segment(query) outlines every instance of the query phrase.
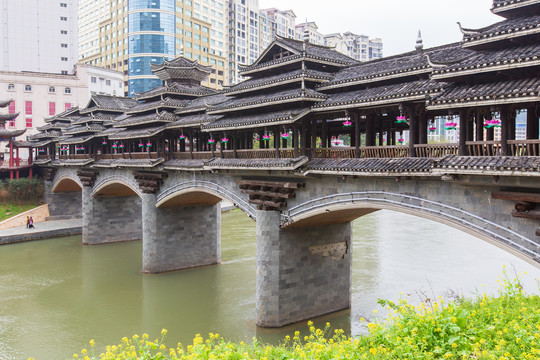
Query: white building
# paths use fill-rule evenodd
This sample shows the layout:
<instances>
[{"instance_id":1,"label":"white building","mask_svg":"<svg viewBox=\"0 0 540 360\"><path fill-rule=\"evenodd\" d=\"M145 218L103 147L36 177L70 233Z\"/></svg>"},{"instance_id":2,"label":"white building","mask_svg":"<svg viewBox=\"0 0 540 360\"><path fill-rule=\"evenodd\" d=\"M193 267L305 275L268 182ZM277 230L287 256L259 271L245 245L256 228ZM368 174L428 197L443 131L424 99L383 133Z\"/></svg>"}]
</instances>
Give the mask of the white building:
<instances>
[{"instance_id":1,"label":"white building","mask_svg":"<svg viewBox=\"0 0 540 360\"><path fill-rule=\"evenodd\" d=\"M73 74L74 66L77 62L77 43L78 39L77 28L77 0L42 0L30 2L26 0L3 0L0 12L0 39L1 43L0 62L0 71L14 72L23 71L31 71L44 73Z\"/></svg>"},{"instance_id":2,"label":"white building","mask_svg":"<svg viewBox=\"0 0 540 360\"><path fill-rule=\"evenodd\" d=\"M318 27L315 22L306 22L308 23L303 23L296 25L296 40L305 40L304 33L306 33L309 35L308 39L310 43L317 45L325 46L326 44L324 35L318 31Z\"/></svg>"},{"instance_id":3,"label":"white building","mask_svg":"<svg viewBox=\"0 0 540 360\"><path fill-rule=\"evenodd\" d=\"M298 39L296 29L296 17L295 13L291 10L287 10L283 11L275 8L269 8L260 10L261 14L262 14L273 20L275 26L273 30L274 34L285 38Z\"/></svg>"},{"instance_id":4,"label":"white building","mask_svg":"<svg viewBox=\"0 0 540 360\"><path fill-rule=\"evenodd\" d=\"M86 107L92 93L114 95L123 95L123 74L119 72L83 64L77 64L73 75L30 72L10 72L4 71L0 72L0 99L13 100L8 109L8 113L21 113L14 121L6 124L6 129L27 129L26 133L16 140L24 140L27 136L37 133L37 128L45 124L44 119L55 115L73 107ZM0 150L5 152L5 143L1 143Z\"/></svg>"},{"instance_id":5,"label":"white building","mask_svg":"<svg viewBox=\"0 0 540 360\"><path fill-rule=\"evenodd\" d=\"M350 32L346 32L342 34L337 33L325 35L325 45L333 48L337 51L346 55L358 61L367 61L377 59L383 57L383 47L382 40L379 38L369 39L369 37L365 35L357 35Z\"/></svg>"}]
</instances>

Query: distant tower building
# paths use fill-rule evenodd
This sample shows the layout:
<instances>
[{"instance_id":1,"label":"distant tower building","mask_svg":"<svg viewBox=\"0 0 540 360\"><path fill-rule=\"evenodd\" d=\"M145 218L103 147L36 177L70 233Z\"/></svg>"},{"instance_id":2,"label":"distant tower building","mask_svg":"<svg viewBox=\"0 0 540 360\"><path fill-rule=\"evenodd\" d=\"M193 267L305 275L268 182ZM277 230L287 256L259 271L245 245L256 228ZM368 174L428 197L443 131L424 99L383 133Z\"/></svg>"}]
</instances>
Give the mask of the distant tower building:
<instances>
[{"instance_id":1,"label":"distant tower building","mask_svg":"<svg viewBox=\"0 0 540 360\"><path fill-rule=\"evenodd\" d=\"M367 61L384 57L383 56L383 47L382 40L379 38L369 39L369 37L365 35L357 35L350 32L346 32L342 34L337 33L326 35L325 40L327 46L335 48L335 50L359 61Z\"/></svg>"},{"instance_id":2,"label":"distant tower building","mask_svg":"<svg viewBox=\"0 0 540 360\"><path fill-rule=\"evenodd\" d=\"M3 0L0 15L1 22L0 31L1 46L0 59L0 71L27 71L62 74L72 74L77 60L77 0L43 0L30 2L19 0Z\"/></svg>"},{"instance_id":3,"label":"distant tower building","mask_svg":"<svg viewBox=\"0 0 540 360\"><path fill-rule=\"evenodd\" d=\"M298 39L295 21L296 21L296 17L295 13L291 10L287 10L283 11L275 8L269 8L260 10L261 14L267 17L272 20L274 24L273 33L278 36L286 38L294 39Z\"/></svg>"},{"instance_id":4,"label":"distant tower building","mask_svg":"<svg viewBox=\"0 0 540 360\"><path fill-rule=\"evenodd\" d=\"M161 85L161 81L151 72L151 65L161 64L164 60L171 60L177 57L182 48L186 57L198 61L203 65L211 65L213 69L210 77L203 84L213 88L220 88L228 82L225 59L227 46L227 11L226 0L185 0L178 4L176 0L145 1L133 0L79 0L80 16L79 26L81 35L80 39L79 54L81 61L93 65L121 71L125 74L125 91L131 96L144 92Z\"/></svg>"},{"instance_id":5,"label":"distant tower building","mask_svg":"<svg viewBox=\"0 0 540 360\"><path fill-rule=\"evenodd\" d=\"M323 34L318 31L318 28L315 22L307 22L296 25L296 39L300 40L304 40L304 34L306 30L309 35L308 39L310 43L317 45L325 46L325 38Z\"/></svg>"}]
</instances>

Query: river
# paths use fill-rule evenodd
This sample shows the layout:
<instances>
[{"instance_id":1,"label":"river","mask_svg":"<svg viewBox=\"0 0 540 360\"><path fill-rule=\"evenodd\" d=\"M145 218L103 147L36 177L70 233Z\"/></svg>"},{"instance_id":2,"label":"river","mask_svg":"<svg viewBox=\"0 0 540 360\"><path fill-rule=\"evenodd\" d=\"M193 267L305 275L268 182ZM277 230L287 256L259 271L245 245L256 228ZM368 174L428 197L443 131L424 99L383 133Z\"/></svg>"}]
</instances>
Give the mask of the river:
<instances>
[{"instance_id":1,"label":"river","mask_svg":"<svg viewBox=\"0 0 540 360\"><path fill-rule=\"evenodd\" d=\"M0 246L0 360L25 360L32 357L38 360L68 359L87 345L90 339L96 339L98 355L107 344L119 344L122 337L145 332L155 339L163 328L168 329L167 344L190 343L196 332L206 336L209 332L216 332L229 339L250 341L253 336L274 344L297 329L305 329L305 323L278 329L263 329L255 327L255 223L238 210L222 215L222 263L218 265L157 275L140 274L142 246L141 241L82 247L79 236ZM354 221L352 309L316 319L316 325L327 321L354 334L362 333L359 317L372 318L377 298L398 299L400 291L414 302L423 296L444 295L450 290L465 295L483 291L497 293L497 277L502 275L503 265L507 265L507 273L528 272L523 281L528 292L538 292L539 269L483 241L445 225L391 211L379 211Z\"/></svg>"}]
</instances>

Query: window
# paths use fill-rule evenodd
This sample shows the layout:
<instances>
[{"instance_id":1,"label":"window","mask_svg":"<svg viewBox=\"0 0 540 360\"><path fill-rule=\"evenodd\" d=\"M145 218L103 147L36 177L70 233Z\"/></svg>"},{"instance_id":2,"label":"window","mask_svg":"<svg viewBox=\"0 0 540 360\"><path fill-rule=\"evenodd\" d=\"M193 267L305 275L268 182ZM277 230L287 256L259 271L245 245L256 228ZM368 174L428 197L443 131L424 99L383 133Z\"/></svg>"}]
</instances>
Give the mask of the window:
<instances>
[{"instance_id":1,"label":"window","mask_svg":"<svg viewBox=\"0 0 540 360\"><path fill-rule=\"evenodd\" d=\"M55 107L55 102L49 102L49 115L51 116L55 115L56 112Z\"/></svg>"},{"instance_id":2,"label":"window","mask_svg":"<svg viewBox=\"0 0 540 360\"><path fill-rule=\"evenodd\" d=\"M31 92L32 90L32 89L31 85L25 85L25 92Z\"/></svg>"},{"instance_id":3,"label":"window","mask_svg":"<svg viewBox=\"0 0 540 360\"><path fill-rule=\"evenodd\" d=\"M67 7L67 3L60 3L60 7L65 7L63 8Z\"/></svg>"},{"instance_id":4,"label":"window","mask_svg":"<svg viewBox=\"0 0 540 360\"><path fill-rule=\"evenodd\" d=\"M68 58L66 57L61 57L61 61L68 61Z\"/></svg>"},{"instance_id":5,"label":"window","mask_svg":"<svg viewBox=\"0 0 540 360\"><path fill-rule=\"evenodd\" d=\"M8 84L7 90L10 91L14 91L15 89L15 85L13 84Z\"/></svg>"},{"instance_id":6,"label":"window","mask_svg":"<svg viewBox=\"0 0 540 360\"><path fill-rule=\"evenodd\" d=\"M71 89L68 87L67 86L64 90L64 94L71 94Z\"/></svg>"},{"instance_id":7,"label":"window","mask_svg":"<svg viewBox=\"0 0 540 360\"><path fill-rule=\"evenodd\" d=\"M49 93L55 93L55 87L54 86L50 86L48 90Z\"/></svg>"},{"instance_id":8,"label":"window","mask_svg":"<svg viewBox=\"0 0 540 360\"><path fill-rule=\"evenodd\" d=\"M67 17L60 17L60 20L63 21L67 21Z\"/></svg>"},{"instance_id":9,"label":"window","mask_svg":"<svg viewBox=\"0 0 540 360\"><path fill-rule=\"evenodd\" d=\"M32 101L25 101L25 114L28 115L32 115Z\"/></svg>"},{"instance_id":10,"label":"window","mask_svg":"<svg viewBox=\"0 0 540 360\"><path fill-rule=\"evenodd\" d=\"M32 118L26 118L26 128L31 128L32 126Z\"/></svg>"},{"instance_id":11,"label":"window","mask_svg":"<svg viewBox=\"0 0 540 360\"><path fill-rule=\"evenodd\" d=\"M107 86L110 86L111 84L111 80L108 79L105 81Z\"/></svg>"},{"instance_id":12,"label":"window","mask_svg":"<svg viewBox=\"0 0 540 360\"><path fill-rule=\"evenodd\" d=\"M67 34L68 33L67 30L61 30L61 32L60 30L61 34Z\"/></svg>"},{"instance_id":13,"label":"window","mask_svg":"<svg viewBox=\"0 0 540 360\"><path fill-rule=\"evenodd\" d=\"M71 103L65 103L65 110L67 110L71 109Z\"/></svg>"},{"instance_id":14,"label":"window","mask_svg":"<svg viewBox=\"0 0 540 360\"><path fill-rule=\"evenodd\" d=\"M67 48L68 46L68 44L62 43L61 46L63 48Z\"/></svg>"},{"instance_id":15,"label":"window","mask_svg":"<svg viewBox=\"0 0 540 360\"><path fill-rule=\"evenodd\" d=\"M68 71L62 70L61 73L63 75L68 75Z\"/></svg>"},{"instance_id":16,"label":"window","mask_svg":"<svg viewBox=\"0 0 540 360\"><path fill-rule=\"evenodd\" d=\"M91 83L96 83L97 81L96 77L91 77Z\"/></svg>"},{"instance_id":17,"label":"window","mask_svg":"<svg viewBox=\"0 0 540 360\"><path fill-rule=\"evenodd\" d=\"M16 112L15 109L15 101L12 101L9 105L9 114L14 114ZM15 119L9 121L9 126L11 127L15 127Z\"/></svg>"}]
</instances>

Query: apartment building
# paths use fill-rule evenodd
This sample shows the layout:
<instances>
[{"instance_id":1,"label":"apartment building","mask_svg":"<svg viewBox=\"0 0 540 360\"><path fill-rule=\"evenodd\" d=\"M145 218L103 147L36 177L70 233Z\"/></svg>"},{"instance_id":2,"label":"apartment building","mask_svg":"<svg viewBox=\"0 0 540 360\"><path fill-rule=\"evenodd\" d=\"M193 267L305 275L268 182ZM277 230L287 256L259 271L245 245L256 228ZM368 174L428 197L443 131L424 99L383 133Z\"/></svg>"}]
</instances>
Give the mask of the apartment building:
<instances>
[{"instance_id":1,"label":"apartment building","mask_svg":"<svg viewBox=\"0 0 540 360\"><path fill-rule=\"evenodd\" d=\"M337 51L346 55L358 61L367 61L377 59L383 57L383 44L380 38L369 39L369 37L365 35L358 35L351 32L346 32L342 34L338 33L329 34L324 37L326 46L332 47Z\"/></svg>"},{"instance_id":2,"label":"apartment building","mask_svg":"<svg viewBox=\"0 0 540 360\"><path fill-rule=\"evenodd\" d=\"M0 60L0 71L6 71L10 72L25 71L59 74L73 74L74 66L77 62L77 41L78 37L77 20L77 0L47 0L33 1L31 5L27 1L15 0L3 0L0 10L0 39L1 43Z\"/></svg>"}]
</instances>

